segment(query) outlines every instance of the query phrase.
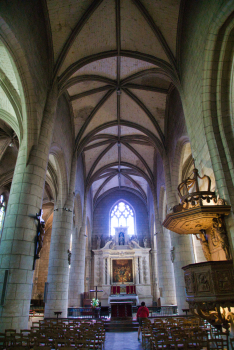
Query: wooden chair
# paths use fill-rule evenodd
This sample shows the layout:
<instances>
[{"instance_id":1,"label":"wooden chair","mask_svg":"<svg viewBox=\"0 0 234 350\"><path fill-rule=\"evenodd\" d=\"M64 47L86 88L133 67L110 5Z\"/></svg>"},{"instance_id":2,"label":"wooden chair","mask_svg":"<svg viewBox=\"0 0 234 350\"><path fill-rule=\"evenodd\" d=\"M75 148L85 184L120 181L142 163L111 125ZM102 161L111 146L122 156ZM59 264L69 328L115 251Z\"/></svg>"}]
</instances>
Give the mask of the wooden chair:
<instances>
[{"instance_id":1,"label":"wooden chair","mask_svg":"<svg viewBox=\"0 0 234 350\"><path fill-rule=\"evenodd\" d=\"M78 350L88 349L90 350L90 345L91 343L89 339L85 339L81 340L82 339L78 340L75 343L75 349L80 349Z\"/></svg>"},{"instance_id":2,"label":"wooden chair","mask_svg":"<svg viewBox=\"0 0 234 350\"><path fill-rule=\"evenodd\" d=\"M150 326L148 325L143 325L142 328L142 347L145 348L146 348L148 343L150 343L150 339L152 336L152 330Z\"/></svg>"},{"instance_id":3,"label":"wooden chair","mask_svg":"<svg viewBox=\"0 0 234 350\"><path fill-rule=\"evenodd\" d=\"M35 338L34 341L34 345L37 346L50 346L48 338L44 337L37 337L39 338Z\"/></svg>"},{"instance_id":4,"label":"wooden chair","mask_svg":"<svg viewBox=\"0 0 234 350\"><path fill-rule=\"evenodd\" d=\"M61 339L56 339L54 340L55 346L56 349L61 347L70 346L71 346L70 340L65 338L59 338Z\"/></svg>"},{"instance_id":5,"label":"wooden chair","mask_svg":"<svg viewBox=\"0 0 234 350\"><path fill-rule=\"evenodd\" d=\"M31 330L27 329L24 329L20 330L20 333L25 336L30 336L31 332Z\"/></svg>"},{"instance_id":6,"label":"wooden chair","mask_svg":"<svg viewBox=\"0 0 234 350\"><path fill-rule=\"evenodd\" d=\"M174 341L170 339L169 340L167 336L162 336L154 338L154 340L151 344L151 349L154 350L166 350L170 349L177 350L177 343Z\"/></svg>"},{"instance_id":7,"label":"wooden chair","mask_svg":"<svg viewBox=\"0 0 234 350\"><path fill-rule=\"evenodd\" d=\"M5 333L0 333L0 349L5 349L7 345L7 341Z\"/></svg>"},{"instance_id":8,"label":"wooden chair","mask_svg":"<svg viewBox=\"0 0 234 350\"><path fill-rule=\"evenodd\" d=\"M11 335L16 333L16 329L5 329L5 335L7 336L11 336Z\"/></svg>"},{"instance_id":9,"label":"wooden chair","mask_svg":"<svg viewBox=\"0 0 234 350\"><path fill-rule=\"evenodd\" d=\"M223 350L227 349L227 345L226 347L225 342L223 339L208 339L207 345L208 343L208 349L211 350L221 350L219 349Z\"/></svg>"}]
</instances>

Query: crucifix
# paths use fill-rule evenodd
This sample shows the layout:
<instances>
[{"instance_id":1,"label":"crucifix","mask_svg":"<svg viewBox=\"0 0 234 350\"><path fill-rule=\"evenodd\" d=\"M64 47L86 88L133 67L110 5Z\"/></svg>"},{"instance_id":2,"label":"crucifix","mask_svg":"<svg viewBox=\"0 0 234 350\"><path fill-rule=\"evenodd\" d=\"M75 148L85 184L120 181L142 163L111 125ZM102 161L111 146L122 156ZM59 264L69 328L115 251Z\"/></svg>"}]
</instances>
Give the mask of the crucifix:
<instances>
[{"instance_id":1,"label":"crucifix","mask_svg":"<svg viewBox=\"0 0 234 350\"><path fill-rule=\"evenodd\" d=\"M103 290L97 290L98 286L95 286L96 289L90 290L90 292L95 292L96 294L96 300L97 298L97 293L99 292L103 292Z\"/></svg>"},{"instance_id":2,"label":"crucifix","mask_svg":"<svg viewBox=\"0 0 234 350\"><path fill-rule=\"evenodd\" d=\"M40 256L39 254L42 248L43 244L43 240L45 233L45 222L42 217L43 215L43 210L40 209L39 213L36 213L35 219L36 219L38 223L37 226L37 232L35 240L35 247L34 256L33 267L33 271L35 268L35 261L40 258Z\"/></svg>"}]
</instances>

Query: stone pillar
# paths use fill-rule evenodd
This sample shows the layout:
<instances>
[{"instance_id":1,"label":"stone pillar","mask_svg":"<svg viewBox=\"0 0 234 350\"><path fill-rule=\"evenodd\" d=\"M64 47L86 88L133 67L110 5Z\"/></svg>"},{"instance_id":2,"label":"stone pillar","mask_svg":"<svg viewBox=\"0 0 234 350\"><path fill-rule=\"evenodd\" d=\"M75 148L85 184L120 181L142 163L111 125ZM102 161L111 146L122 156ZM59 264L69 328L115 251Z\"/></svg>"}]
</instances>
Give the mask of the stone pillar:
<instances>
[{"instance_id":1,"label":"stone pillar","mask_svg":"<svg viewBox=\"0 0 234 350\"><path fill-rule=\"evenodd\" d=\"M134 260L135 260L135 280L137 282L135 282L137 286L139 283L139 267L138 258L140 257L136 256Z\"/></svg>"},{"instance_id":2,"label":"stone pillar","mask_svg":"<svg viewBox=\"0 0 234 350\"><path fill-rule=\"evenodd\" d=\"M152 250L150 251L151 255L151 261L152 275L152 279L151 283L152 287L152 291L153 301L157 302L158 297L158 293L157 289L158 285L157 280L157 252L156 250Z\"/></svg>"},{"instance_id":3,"label":"stone pillar","mask_svg":"<svg viewBox=\"0 0 234 350\"><path fill-rule=\"evenodd\" d=\"M48 282L47 301L45 304L45 310L44 314L46 318L51 318L55 317L54 312L57 311L62 311L62 317L67 317L68 299L69 274L68 251L70 248L70 240L73 224L73 220L74 192L76 172L76 158L74 157L72 163L68 197L63 207L54 211L51 240L50 249L49 264L47 282Z\"/></svg>"},{"instance_id":4,"label":"stone pillar","mask_svg":"<svg viewBox=\"0 0 234 350\"><path fill-rule=\"evenodd\" d=\"M73 307L77 302L76 297L77 299L76 289L77 291L77 282L75 272L76 274L76 264L77 256L78 244L79 232L77 227L75 227L73 228L72 239L72 252L70 269L69 274L69 280L68 299L68 307Z\"/></svg>"},{"instance_id":5,"label":"stone pillar","mask_svg":"<svg viewBox=\"0 0 234 350\"><path fill-rule=\"evenodd\" d=\"M147 257L144 257L145 266L146 276L146 284L149 284L150 286L150 269L149 258L149 254L147 254Z\"/></svg>"},{"instance_id":6,"label":"stone pillar","mask_svg":"<svg viewBox=\"0 0 234 350\"><path fill-rule=\"evenodd\" d=\"M140 274L139 282L140 284L144 284L143 268L142 262L142 258L140 255L139 260L139 276Z\"/></svg>"},{"instance_id":7,"label":"stone pillar","mask_svg":"<svg viewBox=\"0 0 234 350\"><path fill-rule=\"evenodd\" d=\"M85 292L89 292L90 288L91 269L91 256L89 251L87 255L85 258Z\"/></svg>"},{"instance_id":8,"label":"stone pillar","mask_svg":"<svg viewBox=\"0 0 234 350\"><path fill-rule=\"evenodd\" d=\"M175 282L178 311L179 314L183 314L182 309L189 308L188 304L186 301L184 274L182 267L189 264L194 263L194 257L192 243L191 239L191 235L180 235L171 231L170 233L171 239L171 244L174 248L174 262L173 262ZM172 208L173 206L177 204L175 194L172 189L171 181L170 170L168 159L165 154L163 161L164 165L164 170L166 186L166 190L167 204L168 208Z\"/></svg>"},{"instance_id":9,"label":"stone pillar","mask_svg":"<svg viewBox=\"0 0 234 350\"><path fill-rule=\"evenodd\" d=\"M25 133L19 149L18 156L14 173L6 215L0 249L0 294L1 296L4 284L5 271L9 272L7 281L4 306L0 306L0 332L7 328L13 328L18 330L27 328L32 289L33 271L32 269L33 265L37 224L34 218L41 208L42 204L42 198L46 173L50 146L52 138L55 112L57 101L57 88L55 85L48 95L43 114L38 144L32 148L28 160L27 157L27 134Z\"/></svg>"},{"instance_id":10,"label":"stone pillar","mask_svg":"<svg viewBox=\"0 0 234 350\"><path fill-rule=\"evenodd\" d=\"M103 279L103 285L104 285L108 284L106 282L106 258L103 258L103 264L102 268L103 276L102 281Z\"/></svg>"},{"instance_id":11,"label":"stone pillar","mask_svg":"<svg viewBox=\"0 0 234 350\"><path fill-rule=\"evenodd\" d=\"M31 298L33 299L37 299L38 289L38 276L39 272L40 262L41 259L37 259L35 263L35 268L33 276L33 285L32 294Z\"/></svg>"},{"instance_id":12,"label":"stone pillar","mask_svg":"<svg viewBox=\"0 0 234 350\"><path fill-rule=\"evenodd\" d=\"M110 258L108 258L107 263L107 284L110 285L111 283L111 263Z\"/></svg>"},{"instance_id":13,"label":"stone pillar","mask_svg":"<svg viewBox=\"0 0 234 350\"><path fill-rule=\"evenodd\" d=\"M174 273L173 267L170 256L170 250L171 246L170 237L168 230L164 230L160 221L159 218L156 194L154 196L154 209L155 213L156 229L157 233L156 235L157 253L158 273L158 277L159 281L158 286L161 292L160 295L161 305L168 305L177 303L176 298L175 286Z\"/></svg>"},{"instance_id":14,"label":"stone pillar","mask_svg":"<svg viewBox=\"0 0 234 350\"><path fill-rule=\"evenodd\" d=\"M69 283L69 307L81 307L81 295L84 291L85 266L85 258L86 236L86 214L87 192L84 196L83 215L82 224L79 234L78 232L78 237L74 239L72 246L72 256L70 272Z\"/></svg>"}]
</instances>

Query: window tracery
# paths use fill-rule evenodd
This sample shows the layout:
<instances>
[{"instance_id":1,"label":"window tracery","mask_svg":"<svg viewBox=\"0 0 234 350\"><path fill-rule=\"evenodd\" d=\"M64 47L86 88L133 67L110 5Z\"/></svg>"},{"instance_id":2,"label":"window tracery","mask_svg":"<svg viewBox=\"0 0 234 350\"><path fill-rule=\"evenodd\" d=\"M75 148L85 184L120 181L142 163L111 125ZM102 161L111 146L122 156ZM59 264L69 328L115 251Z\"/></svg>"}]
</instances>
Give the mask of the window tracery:
<instances>
[{"instance_id":1,"label":"window tracery","mask_svg":"<svg viewBox=\"0 0 234 350\"><path fill-rule=\"evenodd\" d=\"M135 224L134 226L135 217L133 209L126 203L122 201L121 201L115 205L111 212L110 218L111 224L111 236L115 235L115 228L120 227L128 227L128 234L131 236L135 234Z\"/></svg>"}]
</instances>

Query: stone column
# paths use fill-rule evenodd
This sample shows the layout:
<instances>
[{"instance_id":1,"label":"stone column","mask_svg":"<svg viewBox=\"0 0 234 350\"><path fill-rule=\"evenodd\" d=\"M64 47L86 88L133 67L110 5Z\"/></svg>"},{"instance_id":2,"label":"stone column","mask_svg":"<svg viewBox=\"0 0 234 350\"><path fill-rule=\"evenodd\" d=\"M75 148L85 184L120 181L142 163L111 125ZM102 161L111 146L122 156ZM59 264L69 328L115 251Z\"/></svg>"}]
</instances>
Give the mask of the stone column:
<instances>
[{"instance_id":1,"label":"stone column","mask_svg":"<svg viewBox=\"0 0 234 350\"><path fill-rule=\"evenodd\" d=\"M35 268L33 276L33 285L32 294L31 298L33 299L37 299L38 289L38 277L39 273L40 261L42 259L37 259L35 263Z\"/></svg>"},{"instance_id":2,"label":"stone column","mask_svg":"<svg viewBox=\"0 0 234 350\"><path fill-rule=\"evenodd\" d=\"M152 275L152 291L153 301L157 302L158 296L157 285L158 287L157 278L157 251L155 250L151 250L151 257Z\"/></svg>"},{"instance_id":3,"label":"stone column","mask_svg":"<svg viewBox=\"0 0 234 350\"><path fill-rule=\"evenodd\" d=\"M175 280L176 294L178 310L178 314L183 314L182 309L189 308L188 304L186 301L184 274L182 267L189 264L194 263L194 257L192 244L191 239L191 235L180 235L171 231L170 233L171 239L171 246L175 246L174 253L174 261L173 263ZM170 169L168 159L165 154L163 161L164 165L164 170L166 186L166 190L167 204L168 208L172 208L173 206L177 204L175 194L172 189L171 182Z\"/></svg>"},{"instance_id":4,"label":"stone column","mask_svg":"<svg viewBox=\"0 0 234 350\"><path fill-rule=\"evenodd\" d=\"M139 282L140 284L144 284L143 268L142 262L142 258L140 255L139 260L139 276L140 274Z\"/></svg>"},{"instance_id":5,"label":"stone column","mask_svg":"<svg viewBox=\"0 0 234 350\"><path fill-rule=\"evenodd\" d=\"M150 269L149 258L149 254L147 254L147 257L144 257L145 269L146 280L146 284L149 284L150 286Z\"/></svg>"},{"instance_id":6,"label":"stone column","mask_svg":"<svg viewBox=\"0 0 234 350\"><path fill-rule=\"evenodd\" d=\"M82 225L79 233L78 234L78 238L74 239L72 249L72 259L70 271L69 284L69 307L81 307L81 295L84 291L85 266L85 258L86 236L86 214L87 192L84 196L83 214Z\"/></svg>"},{"instance_id":7,"label":"stone column","mask_svg":"<svg viewBox=\"0 0 234 350\"><path fill-rule=\"evenodd\" d=\"M161 305L177 304L176 303L175 283L174 276L174 272L173 267L170 256L170 250L171 246L170 237L168 230L166 230L165 232L159 219L158 208L157 203L156 194L154 194L154 206L156 226L156 230L157 234L156 235L157 253L158 275L158 281L159 279L158 287L161 291L160 299L161 301Z\"/></svg>"},{"instance_id":8,"label":"stone column","mask_svg":"<svg viewBox=\"0 0 234 350\"><path fill-rule=\"evenodd\" d=\"M135 281L137 282L135 282L137 286L139 283L139 269L138 256L137 256L134 258L135 262Z\"/></svg>"},{"instance_id":9,"label":"stone column","mask_svg":"<svg viewBox=\"0 0 234 350\"><path fill-rule=\"evenodd\" d=\"M62 317L67 317L68 299L69 274L68 251L70 248L70 240L73 224L73 220L74 192L76 172L76 159L74 156L72 164L69 188L69 192L67 200L62 208L55 209L54 213L52 231L50 249L49 264L47 282L48 282L47 301L45 305L45 310L44 314L46 318L51 318L55 317L54 312L57 311L62 311Z\"/></svg>"},{"instance_id":10,"label":"stone column","mask_svg":"<svg viewBox=\"0 0 234 350\"><path fill-rule=\"evenodd\" d=\"M111 263L110 258L108 258L107 263L107 284L110 285L111 283Z\"/></svg>"},{"instance_id":11,"label":"stone column","mask_svg":"<svg viewBox=\"0 0 234 350\"><path fill-rule=\"evenodd\" d=\"M1 296L4 284L5 271L9 272L7 281L4 306L0 306L0 332L7 328L13 328L18 330L27 328L32 288L33 273L32 269L33 265L35 246L35 240L37 228L37 223L35 220L35 216L41 208L46 173L50 146L52 138L55 112L57 101L57 88L55 85L48 95L43 114L40 133L38 140L38 144L32 148L28 160L27 157L27 134L25 133L20 146L12 183L0 249L0 294Z\"/></svg>"},{"instance_id":12,"label":"stone column","mask_svg":"<svg viewBox=\"0 0 234 350\"><path fill-rule=\"evenodd\" d=\"M103 258L103 264L102 268L103 276L103 285L104 285L108 284L106 282L106 258Z\"/></svg>"},{"instance_id":13,"label":"stone column","mask_svg":"<svg viewBox=\"0 0 234 350\"><path fill-rule=\"evenodd\" d=\"M91 269L91 258L90 251L85 258L85 291L88 292L89 292L90 288Z\"/></svg>"}]
</instances>

